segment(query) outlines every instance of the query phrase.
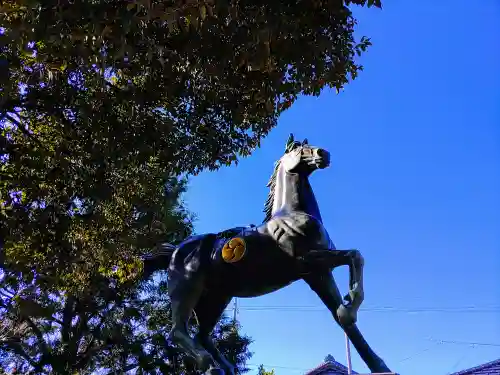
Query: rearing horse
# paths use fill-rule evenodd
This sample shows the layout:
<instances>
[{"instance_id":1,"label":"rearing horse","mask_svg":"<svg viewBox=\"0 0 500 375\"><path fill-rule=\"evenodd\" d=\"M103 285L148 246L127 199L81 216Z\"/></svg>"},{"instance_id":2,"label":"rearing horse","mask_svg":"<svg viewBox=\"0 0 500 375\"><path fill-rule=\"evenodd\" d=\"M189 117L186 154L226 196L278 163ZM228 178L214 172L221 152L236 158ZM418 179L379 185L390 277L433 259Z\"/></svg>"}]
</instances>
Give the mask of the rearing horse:
<instances>
[{"instance_id":1,"label":"rearing horse","mask_svg":"<svg viewBox=\"0 0 500 375\"><path fill-rule=\"evenodd\" d=\"M280 289L302 278L319 297L345 332L363 360L373 373L391 372L384 362L370 347L355 324L358 310L363 300L363 258L358 250L336 250L323 224L318 205L308 179L313 171L326 168L330 163L330 156L326 150L308 145L307 139L298 143L291 134L286 145L285 153L276 164L273 174L268 184L270 190L264 211L266 216L262 225L233 228L217 234L205 234L189 237L177 246L164 244L144 260L143 278L148 278L155 270L166 269L168 274L168 292L171 300L173 325L169 338L196 359L199 369L207 374L234 375L234 367L216 348L209 336L227 306L233 297L255 297ZM342 299L332 274L332 269L342 265L349 266L349 294ZM188 335L187 322L194 310L199 323L199 330L194 339Z\"/></svg>"}]
</instances>

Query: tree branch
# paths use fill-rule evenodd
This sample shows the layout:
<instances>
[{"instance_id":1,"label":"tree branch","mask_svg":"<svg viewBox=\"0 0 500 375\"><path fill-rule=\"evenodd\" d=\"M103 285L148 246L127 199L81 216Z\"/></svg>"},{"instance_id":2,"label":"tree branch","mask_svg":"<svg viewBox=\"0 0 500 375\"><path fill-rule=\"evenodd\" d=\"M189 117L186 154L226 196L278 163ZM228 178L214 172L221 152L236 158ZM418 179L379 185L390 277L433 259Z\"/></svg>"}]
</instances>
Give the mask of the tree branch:
<instances>
[{"instance_id":1,"label":"tree branch","mask_svg":"<svg viewBox=\"0 0 500 375\"><path fill-rule=\"evenodd\" d=\"M13 338L11 338L0 342L0 349L3 345L9 349L13 352L27 361L32 367L37 368L39 367L39 364L29 356L25 350L24 350L19 342Z\"/></svg>"},{"instance_id":2,"label":"tree branch","mask_svg":"<svg viewBox=\"0 0 500 375\"><path fill-rule=\"evenodd\" d=\"M11 299L15 296L13 295L8 294L8 292L2 289L0 289L0 295L5 297Z\"/></svg>"},{"instance_id":3,"label":"tree branch","mask_svg":"<svg viewBox=\"0 0 500 375\"><path fill-rule=\"evenodd\" d=\"M64 343L68 343L70 334L69 334L71 326L71 322L73 317L73 308L75 301L74 297L68 297L67 299L64 308L63 313L62 328L61 333L62 339Z\"/></svg>"},{"instance_id":4,"label":"tree branch","mask_svg":"<svg viewBox=\"0 0 500 375\"><path fill-rule=\"evenodd\" d=\"M78 344L81 340L84 335L88 332L88 316L86 316L84 309L81 309L81 302L76 299L75 304L74 314L79 316L78 322L72 331L71 340L68 344L68 349L70 356L76 359L78 352Z\"/></svg>"},{"instance_id":5,"label":"tree branch","mask_svg":"<svg viewBox=\"0 0 500 375\"><path fill-rule=\"evenodd\" d=\"M39 328L36 325L29 317L25 316L24 315L23 319L29 326L33 331L37 338L40 344L42 352L44 357L50 355L48 346L43 337L43 335Z\"/></svg>"},{"instance_id":6,"label":"tree branch","mask_svg":"<svg viewBox=\"0 0 500 375\"><path fill-rule=\"evenodd\" d=\"M4 119L7 115L10 112L14 111L16 107L21 107L25 104L26 104L27 100L23 99L24 100L14 99L9 99L0 103L0 109L1 107L0 114L0 121Z\"/></svg>"},{"instance_id":7,"label":"tree branch","mask_svg":"<svg viewBox=\"0 0 500 375\"><path fill-rule=\"evenodd\" d=\"M101 318L97 326L92 329L91 332L92 337L84 352L81 355L81 357L77 364L77 368L82 368L86 364L88 360L92 355L94 353L105 348L110 345L108 344L103 347L93 347L96 339L100 337L100 332L104 323L106 319L106 315L111 314L117 307L122 305L122 303L115 303ZM109 303L108 299L105 303Z\"/></svg>"},{"instance_id":8,"label":"tree branch","mask_svg":"<svg viewBox=\"0 0 500 375\"><path fill-rule=\"evenodd\" d=\"M126 373L126 372L136 368L139 367L139 364L131 364L119 370L115 370L107 373L106 375L117 375Z\"/></svg>"},{"instance_id":9,"label":"tree branch","mask_svg":"<svg viewBox=\"0 0 500 375\"><path fill-rule=\"evenodd\" d=\"M11 122L26 136L33 141L44 150L48 151L43 144L26 129L21 122L14 118L8 113L7 114L6 112L5 117L6 118Z\"/></svg>"}]
</instances>

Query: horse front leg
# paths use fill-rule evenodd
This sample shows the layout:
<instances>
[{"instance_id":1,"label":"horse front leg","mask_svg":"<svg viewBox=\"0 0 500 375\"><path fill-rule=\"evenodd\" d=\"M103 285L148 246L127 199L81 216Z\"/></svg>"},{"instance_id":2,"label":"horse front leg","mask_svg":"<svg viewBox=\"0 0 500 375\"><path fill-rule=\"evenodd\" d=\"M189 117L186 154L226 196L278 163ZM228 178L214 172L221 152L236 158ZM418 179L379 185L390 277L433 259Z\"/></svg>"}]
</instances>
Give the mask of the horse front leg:
<instances>
[{"instance_id":1,"label":"horse front leg","mask_svg":"<svg viewBox=\"0 0 500 375\"><path fill-rule=\"evenodd\" d=\"M339 307L337 313L343 325L348 325L357 321L357 313L364 299L363 275L364 259L358 250L339 250L334 249L330 250L311 250L300 259L304 262L304 268L307 270L313 270L317 267L330 270L330 271L337 267L347 265L349 268L349 293L344 297L343 302Z\"/></svg>"},{"instance_id":2,"label":"horse front leg","mask_svg":"<svg viewBox=\"0 0 500 375\"><path fill-rule=\"evenodd\" d=\"M362 359L368 367L372 373L390 373L391 371L384 362L373 350L366 341L355 323L351 322L347 324L341 320L339 310L343 310L342 298L335 281L330 271L321 270L318 272L312 272L302 277L310 287L320 298L325 305L329 310L335 320L344 331Z\"/></svg>"},{"instance_id":3,"label":"horse front leg","mask_svg":"<svg viewBox=\"0 0 500 375\"><path fill-rule=\"evenodd\" d=\"M364 299L363 271L364 265L364 258L358 250L347 250L345 256L348 260L349 272L349 293L344 298L347 302L342 309L346 309L346 313L349 314L349 310L356 315Z\"/></svg>"}]
</instances>

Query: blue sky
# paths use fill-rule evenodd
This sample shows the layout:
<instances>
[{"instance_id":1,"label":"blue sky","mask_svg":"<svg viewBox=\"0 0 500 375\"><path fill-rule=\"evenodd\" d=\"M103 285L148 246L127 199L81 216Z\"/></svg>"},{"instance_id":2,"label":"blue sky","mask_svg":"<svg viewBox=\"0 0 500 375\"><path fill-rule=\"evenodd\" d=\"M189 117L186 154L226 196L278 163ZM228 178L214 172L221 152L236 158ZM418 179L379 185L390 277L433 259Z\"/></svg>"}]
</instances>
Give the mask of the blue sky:
<instances>
[{"instance_id":1,"label":"blue sky","mask_svg":"<svg viewBox=\"0 0 500 375\"><path fill-rule=\"evenodd\" d=\"M326 226L338 248L359 248L366 258L366 310L359 315L359 325L366 338L392 369L405 375L444 374L500 358L500 347L434 342L440 340L500 344L500 296L498 292L500 260L500 3L496 0L471 2L457 0L385 1L385 10L357 10L359 34L372 37L374 45L362 59L366 71L340 95L326 90L320 98L302 98L280 118L279 124L256 152L237 166L194 177L185 200L198 217L196 231L202 233L263 221L262 209L267 194L266 183L272 171L274 161L280 157L289 132L331 151L332 167L315 173L311 179ZM239 317L245 331L254 339L252 363L274 367L278 375L300 374L316 366L329 354L345 364L344 336L320 301L302 281L278 292L254 299L239 299ZM359 372L369 372L354 351L353 368ZM347 288L346 270L334 271L342 288Z\"/></svg>"}]
</instances>

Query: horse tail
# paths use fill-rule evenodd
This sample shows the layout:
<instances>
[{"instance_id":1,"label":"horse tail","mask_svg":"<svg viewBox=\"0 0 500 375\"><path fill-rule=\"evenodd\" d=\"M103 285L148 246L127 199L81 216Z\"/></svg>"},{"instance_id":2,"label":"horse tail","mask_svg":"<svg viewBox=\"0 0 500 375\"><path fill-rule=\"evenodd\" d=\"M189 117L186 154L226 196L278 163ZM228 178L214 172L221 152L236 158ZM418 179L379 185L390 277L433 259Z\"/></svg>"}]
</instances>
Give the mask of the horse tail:
<instances>
[{"instance_id":1,"label":"horse tail","mask_svg":"<svg viewBox=\"0 0 500 375\"><path fill-rule=\"evenodd\" d=\"M174 245L169 243L161 243L159 246L155 247L153 251L149 254L143 256L143 266L142 279L144 280L148 279L155 272L161 270L168 270L170 263L173 254L178 247Z\"/></svg>"}]
</instances>

